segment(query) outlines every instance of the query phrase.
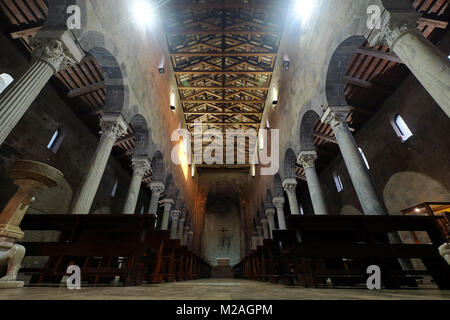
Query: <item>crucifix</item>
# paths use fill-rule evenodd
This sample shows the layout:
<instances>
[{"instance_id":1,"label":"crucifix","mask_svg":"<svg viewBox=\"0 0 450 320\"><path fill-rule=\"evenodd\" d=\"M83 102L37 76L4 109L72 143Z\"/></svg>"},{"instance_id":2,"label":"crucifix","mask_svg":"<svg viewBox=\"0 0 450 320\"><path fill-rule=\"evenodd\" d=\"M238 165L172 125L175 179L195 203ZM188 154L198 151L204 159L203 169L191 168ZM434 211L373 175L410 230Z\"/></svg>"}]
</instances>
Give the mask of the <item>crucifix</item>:
<instances>
[{"instance_id":1,"label":"crucifix","mask_svg":"<svg viewBox=\"0 0 450 320\"><path fill-rule=\"evenodd\" d=\"M218 231L221 232L223 234L222 237L222 247L225 247L225 239L226 241L225 233L229 231L230 230L228 230L223 227L223 228Z\"/></svg>"}]
</instances>

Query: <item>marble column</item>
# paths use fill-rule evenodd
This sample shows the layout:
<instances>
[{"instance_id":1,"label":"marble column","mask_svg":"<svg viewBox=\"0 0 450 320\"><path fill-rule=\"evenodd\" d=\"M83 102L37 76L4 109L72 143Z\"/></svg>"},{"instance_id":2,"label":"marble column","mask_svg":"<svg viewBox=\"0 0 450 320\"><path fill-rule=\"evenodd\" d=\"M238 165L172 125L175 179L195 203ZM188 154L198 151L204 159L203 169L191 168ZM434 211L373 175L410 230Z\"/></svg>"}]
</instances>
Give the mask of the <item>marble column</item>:
<instances>
[{"instance_id":1,"label":"marble column","mask_svg":"<svg viewBox=\"0 0 450 320\"><path fill-rule=\"evenodd\" d=\"M150 182L151 196L151 201L150 203L149 214L152 214L156 215L157 213L158 206L159 200L161 196L165 189L165 185L161 182L154 181L156 182Z\"/></svg>"},{"instance_id":2,"label":"marble column","mask_svg":"<svg viewBox=\"0 0 450 320\"><path fill-rule=\"evenodd\" d=\"M178 233L178 220L181 214L181 211L177 210L173 210L172 213L172 217L171 234L171 239L177 239Z\"/></svg>"},{"instance_id":3,"label":"marble column","mask_svg":"<svg viewBox=\"0 0 450 320\"><path fill-rule=\"evenodd\" d=\"M365 163L361 155L357 145L346 121L350 109L347 107L332 107L328 108L323 117L321 122L330 124L337 139L340 150L350 176L354 187L362 207L364 214L369 215L384 215L388 213L383 202L378 195L372 181Z\"/></svg>"},{"instance_id":4,"label":"marble column","mask_svg":"<svg viewBox=\"0 0 450 320\"><path fill-rule=\"evenodd\" d=\"M183 246L187 246L188 244L188 235L190 227L185 225L184 230L182 238L182 244Z\"/></svg>"},{"instance_id":5,"label":"marble column","mask_svg":"<svg viewBox=\"0 0 450 320\"><path fill-rule=\"evenodd\" d=\"M164 210L161 227L161 230L165 230L164 231L168 230L169 221L171 209L174 203L174 200L172 199L167 198L161 201L164 205Z\"/></svg>"},{"instance_id":6,"label":"marble column","mask_svg":"<svg viewBox=\"0 0 450 320\"><path fill-rule=\"evenodd\" d=\"M277 213L279 228L279 230L285 230L287 229L286 224L284 212L284 207L285 201L284 197L275 197L273 200L273 204L275 205Z\"/></svg>"},{"instance_id":7,"label":"marble column","mask_svg":"<svg viewBox=\"0 0 450 320\"><path fill-rule=\"evenodd\" d=\"M264 239L267 240L265 239L270 239L269 232L270 232L269 229L269 221L266 219L261 219L261 221L263 232Z\"/></svg>"},{"instance_id":8,"label":"marble column","mask_svg":"<svg viewBox=\"0 0 450 320\"><path fill-rule=\"evenodd\" d=\"M369 39L371 45L389 45L391 49L403 62L409 69L442 109L450 118L450 63L448 60L448 53L443 53L439 49L423 36L422 32L417 29L417 20L421 15L409 5L407 3L403 9L396 8L396 11L385 11L383 19L383 29L373 32Z\"/></svg>"},{"instance_id":9,"label":"marble column","mask_svg":"<svg viewBox=\"0 0 450 320\"><path fill-rule=\"evenodd\" d=\"M296 189L297 183L296 179L292 178L290 179L285 179L283 182L283 186L288 196L289 203L291 212L291 215L300 215L300 211L298 202L296 194Z\"/></svg>"},{"instance_id":10,"label":"marble column","mask_svg":"<svg viewBox=\"0 0 450 320\"><path fill-rule=\"evenodd\" d=\"M316 151L304 151L299 154L298 160L298 164L302 166L304 169L307 181L309 191L315 214L318 215L327 215L327 210L320 183L315 167L315 161L318 159Z\"/></svg>"},{"instance_id":11,"label":"marble column","mask_svg":"<svg viewBox=\"0 0 450 320\"><path fill-rule=\"evenodd\" d=\"M102 133L99 144L89 165L87 173L83 180L80 188L73 203L72 214L89 214L91 207L99 186L114 144L118 138L126 134L128 125L122 115L112 114L104 114L101 121Z\"/></svg>"},{"instance_id":12,"label":"marble column","mask_svg":"<svg viewBox=\"0 0 450 320\"><path fill-rule=\"evenodd\" d=\"M270 208L266 209L266 215L268 219L269 229L269 238L272 239L273 239L273 232L275 229L275 222L274 217L276 212L274 208Z\"/></svg>"},{"instance_id":13,"label":"marble column","mask_svg":"<svg viewBox=\"0 0 450 320\"><path fill-rule=\"evenodd\" d=\"M32 54L32 65L20 79L13 84L13 85L0 100L0 145L2 144L26 112L47 83L54 74L80 61L85 53L77 46L70 32L65 32L62 34L54 34L46 32L40 32L41 37L36 37L31 41L31 45L35 48Z\"/></svg>"},{"instance_id":14,"label":"marble column","mask_svg":"<svg viewBox=\"0 0 450 320\"><path fill-rule=\"evenodd\" d=\"M187 245L190 250L192 250L193 246L193 238L194 232L192 231L190 231L188 232Z\"/></svg>"},{"instance_id":15,"label":"marble column","mask_svg":"<svg viewBox=\"0 0 450 320\"><path fill-rule=\"evenodd\" d=\"M128 214L135 214L136 207L142 183L142 179L144 178L145 174L151 167L151 163L146 156L134 156L132 162L133 174L128 193L123 211L123 213Z\"/></svg>"}]
</instances>

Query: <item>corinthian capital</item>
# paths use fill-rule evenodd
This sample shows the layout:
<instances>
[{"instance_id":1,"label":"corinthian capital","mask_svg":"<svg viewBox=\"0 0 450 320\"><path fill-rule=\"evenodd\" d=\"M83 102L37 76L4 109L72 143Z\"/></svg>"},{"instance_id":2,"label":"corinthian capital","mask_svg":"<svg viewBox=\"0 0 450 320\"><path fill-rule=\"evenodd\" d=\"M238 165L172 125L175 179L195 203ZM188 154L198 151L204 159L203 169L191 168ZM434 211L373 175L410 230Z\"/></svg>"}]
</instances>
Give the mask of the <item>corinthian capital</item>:
<instances>
[{"instance_id":1,"label":"corinthian capital","mask_svg":"<svg viewBox=\"0 0 450 320\"><path fill-rule=\"evenodd\" d=\"M150 183L150 187L151 191L157 193L161 194L165 189L165 187L164 183L156 181Z\"/></svg>"},{"instance_id":2,"label":"corinthian capital","mask_svg":"<svg viewBox=\"0 0 450 320\"><path fill-rule=\"evenodd\" d=\"M105 113L101 120L102 136L109 138L115 141L120 137L125 135L128 129L128 125L124 118L121 114L111 114Z\"/></svg>"},{"instance_id":3,"label":"corinthian capital","mask_svg":"<svg viewBox=\"0 0 450 320\"><path fill-rule=\"evenodd\" d=\"M133 172L138 175L143 177L148 170L150 170L151 166L151 164L150 160L146 157L135 156L132 160L132 164Z\"/></svg>"},{"instance_id":4,"label":"corinthian capital","mask_svg":"<svg viewBox=\"0 0 450 320\"><path fill-rule=\"evenodd\" d=\"M335 127L342 123L345 123L347 119L350 109L348 106L330 106L326 111L323 116L321 120L324 123L330 124L331 126Z\"/></svg>"},{"instance_id":5,"label":"corinthian capital","mask_svg":"<svg viewBox=\"0 0 450 320\"><path fill-rule=\"evenodd\" d=\"M304 169L311 168L315 168L315 161L316 161L318 157L316 152L314 151L302 151L299 156L297 161L299 165L301 165Z\"/></svg>"},{"instance_id":6,"label":"corinthian capital","mask_svg":"<svg viewBox=\"0 0 450 320\"><path fill-rule=\"evenodd\" d=\"M172 213L172 218L174 219L178 219L181 215L181 211L179 210L173 210Z\"/></svg>"},{"instance_id":7,"label":"corinthian capital","mask_svg":"<svg viewBox=\"0 0 450 320\"><path fill-rule=\"evenodd\" d=\"M80 61L85 54L81 48L76 43L72 35L67 31L62 33L57 31L52 31L44 30L46 31L41 31L30 41L30 45L34 48L33 54L33 59L43 61L49 64L53 69L55 73L75 64Z\"/></svg>"},{"instance_id":8,"label":"corinthian capital","mask_svg":"<svg viewBox=\"0 0 450 320\"><path fill-rule=\"evenodd\" d=\"M274 217L276 212L274 208L269 208L265 210L266 216L269 218Z\"/></svg>"},{"instance_id":9,"label":"corinthian capital","mask_svg":"<svg viewBox=\"0 0 450 320\"><path fill-rule=\"evenodd\" d=\"M296 191L297 181L294 179L285 179L283 182L283 186L284 190L288 193L291 193Z\"/></svg>"},{"instance_id":10,"label":"corinthian capital","mask_svg":"<svg viewBox=\"0 0 450 320\"><path fill-rule=\"evenodd\" d=\"M413 31L418 32L416 27L418 19L420 18L420 14L412 8L393 9L389 9L384 12L381 18L382 24L381 30L374 30L369 37L370 46L381 45L387 45L394 49L396 41L403 35L408 32Z\"/></svg>"},{"instance_id":11,"label":"corinthian capital","mask_svg":"<svg viewBox=\"0 0 450 320\"><path fill-rule=\"evenodd\" d=\"M284 197L274 197L273 199L273 203L276 207L277 209L280 208L282 209L284 207L285 201Z\"/></svg>"}]
</instances>

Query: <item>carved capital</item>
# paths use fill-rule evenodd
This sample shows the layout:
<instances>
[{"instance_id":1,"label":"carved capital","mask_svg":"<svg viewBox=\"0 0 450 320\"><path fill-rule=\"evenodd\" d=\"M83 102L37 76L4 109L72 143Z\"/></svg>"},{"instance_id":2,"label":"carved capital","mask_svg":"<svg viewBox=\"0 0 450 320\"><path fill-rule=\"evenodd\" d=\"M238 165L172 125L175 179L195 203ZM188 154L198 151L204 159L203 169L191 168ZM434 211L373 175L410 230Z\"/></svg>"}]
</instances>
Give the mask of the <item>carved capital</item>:
<instances>
[{"instance_id":1,"label":"carved capital","mask_svg":"<svg viewBox=\"0 0 450 320\"><path fill-rule=\"evenodd\" d=\"M294 179L285 179L283 182L283 186L284 190L288 193L295 193L297 184L297 181Z\"/></svg>"},{"instance_id":2,"label":"carved capital","mask_svg":"<svg viewBox=\"0 0 450 320\"><path fill-rule=\"evenodd\" d=\"M342 123L345 123L350 112L350 108L347 106L332 106L328 107L321 120L324 123L330 124L333 127L335 127Z\"/></svg>"},{"instance_id":3,"label":"carved capital","mask_svg":"<svg viewBox=\"0 0 450 320\"><path fill-rule=\"evenodd\" d=\"M302 166L305 169L311 168L315 168L315 161L317 160L318 156L316 151L302 151L299 156L297 160L298 164Z\"/></svg>"},{"instance_id":4,"label":"carved capital","mask_svg":"<svg viewBox=\"0 0 450 320\"><path fill-rule=\"evenodd\" d=\"M164 183L156 181L150 183L150 187L151 191L155 193L160 194L165 191L165 187Z\"/></svg>"},{"instance_id":5,"label":"carved capital","mask_svg":"<svg viewBox=\"0 0 450 320\"><path fill-rule=\"evenodd\" d=\"M161 203L165 206L165 210L167 207L169 211L171 207L174 203L174 200L169 198L167 198L162 200L161 199Z\"/></svg>"},{"instance_id":6,"label":"carved capital","mask_svg":"<svg viewBox=\"0 0 450 320\"><path fill-rule=\"evenodd\" d=\"M417 27L417 22L420 17L420 13L419 13L411 7L411 9L404 8L395 10L393 9L385 11L381 17L382 25L381 30L374 30L369 37L370 46L383 45L388 45L393 49L398 39L399 39L405 34L412 31L418 32Z\"/></svg>"},{"instance_id":7,"label":"carved capital","mask_svg":"<svg viewBox=\"0 0 450 320\"><path fill-rule=\"evenodd\" d=\"M121 114L104 114L101 120L102 136L103 137L111 139L115 142L118 138L123 136L127 133L128 125L124 118Z\"/></svg>"},{"instance_id":8,"label":"carved capital","mask_svg":"<svg viewBox=\"0 0 450 320\"><path fill-rule=\"evenodd\" d=\"M133 157L132 162L132 166L134 174L144 177L145 173L151 168L151 164L150 159L149 161L147 157Z\"/></svg>"},{"instance_id":9,"label":"carved capital","mask_svg":"<svg viewBox=\"0 0 450 320\"><path fill-rule=\"evenodd\" d=\"M276 207L278 209L283 209L284 207L285 201L284 197L276 197L274 198L273 199L273 203Z\"/></svg>"},{"instance_id":10,"label":"carved capital","mask_svg":"<svg viewBox=\"0 0 450 320\"><path fill-rule=\"evenodd\" d=\"M82 49L78 46L70 32L62 32L55 30L46 30L42 29L30 42L30 45L34 47L33 55L33 59L43 61L49 64L53 69L55 73L75 64L80 61L85 54Z\"/></svg>"},{"instance_id":11,"label":"carved capital","mask_svg":"<svg viewBox=\"0 0 450 320\"><path fill-rule=\"evenodd\" d=\"M264 227L265 226L270 222L266 219L261 219L261 223Z\"/></svg>"},{"instance_id":12,"label":"carved capital","mask_svg":"<svg viewBox=\"0 0 450 320\"><path fill-rule=\"evenodd\" d=\"M266 215L269 219L270 218L274 217L276 212L274 208L269 208L265 210Z\"/></svg>"},{"instance_id":13,"label":"carved capital","mask_svg":"<svg viewBox=\"0 0 450 320\"><path fill-rule=\"evenodd\" d=\"M172 218L174 219L178 219L181 215L181 211L179 210L173 210L172 213Z\"/></svg>"}]
</instances>

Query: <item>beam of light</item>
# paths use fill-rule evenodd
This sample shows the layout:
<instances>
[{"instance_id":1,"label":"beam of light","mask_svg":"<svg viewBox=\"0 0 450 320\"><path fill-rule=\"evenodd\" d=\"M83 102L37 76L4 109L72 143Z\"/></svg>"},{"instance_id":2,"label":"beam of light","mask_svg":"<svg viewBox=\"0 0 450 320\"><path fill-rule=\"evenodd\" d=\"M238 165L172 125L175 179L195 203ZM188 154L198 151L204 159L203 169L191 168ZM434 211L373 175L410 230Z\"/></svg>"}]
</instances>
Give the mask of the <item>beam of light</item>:
<instances>
[{"instance_id":1,"label":"beam of light","mask_svg":"<svg viewBox=\"0 0 450 320\"><path fill-rule=\"evenodd\" d=\"M133 6L133 10L134 16L137 22L142 26L148 26L153 21L154 17L154 9L150 1L148 0L136 0Z\"/></svg>"},{"instance_id":2,"label":"beam of light","mask_svg":"<svg viewBox=\"0 0 450 320\"><path fill-rule=\"evenodd\" d=\"M186 180L188 179L189 173L189 166L186 149L187 149L187 145L184 141L183 138L182 141L180 143L178 154L180 165L181 163L182 170Z\"/></svg>"}]
</instances>

